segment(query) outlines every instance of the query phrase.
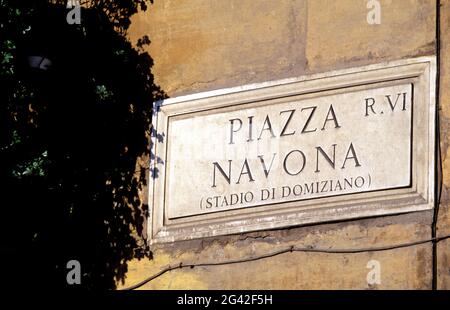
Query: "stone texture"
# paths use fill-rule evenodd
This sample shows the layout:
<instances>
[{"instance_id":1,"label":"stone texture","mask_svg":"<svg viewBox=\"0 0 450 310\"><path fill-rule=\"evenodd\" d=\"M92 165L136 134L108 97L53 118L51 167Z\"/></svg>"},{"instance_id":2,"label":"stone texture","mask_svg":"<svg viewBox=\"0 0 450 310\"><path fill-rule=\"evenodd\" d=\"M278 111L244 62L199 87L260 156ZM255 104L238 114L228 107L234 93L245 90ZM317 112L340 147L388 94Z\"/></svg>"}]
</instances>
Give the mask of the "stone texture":
<instances>
[{"instance_id":1,"label":"stone texture","mask_svg":"<svg viewBox=\"0 0 450 310\"><path fill-rule=\"evenodd\" d=\"M367 26L364 0L357 6L353 0L267 1L240 1L202 0L180 1L156 0L146 13L139 14L134 18L129 38L134 42L143 35L149 35L152 41L148 50L155 61L154 72L158 83L171 97L179 95L329 70L434 53L435 29L435 0L382 0L382 24L375 26ZM430 289L432 281L432 244L423 245L383 252L356 254L320 254L290 253L255 262L218 267L183 269L167 273L143 287L147 289L244 288L284 289L367 288ZM126 282L117 284L122 288L135 283L155 273L168 264L176 264L182 261L206 261L237 258L291 245L309 245L323 247L368 247L426 239L431 236L432 211L410 214L375 218L331 224L310 226L175 243L155 248L153 260L130 261ZM441 139L444 185L438 233L448 231L449 208L448 195L450 169L449 132L450 105L449 100L449 60L447 56L442 69L441 101ZM449 258L450 240L438 245L439 287L448 289L450 281ZM381 286L369 287L366 281L367 263L372 258L381 262ZM442 28L445 33L442 46L448 56L448 36L450 8L448 0L443 0Z\"/></svg>"},{"instance_id":2,"label":"stone texture","mask_svg":"<svg viewBox=\"0 0 450 310\"><path fill-rule=\"evenodd\" d=\"M406 83L401 85L355 90L311 98L298 97L286 102L263 105L259 102L241 108L218 112L218 110L179 117L171 117L169 123L167 156L160 170L166 169L165 202L169 219L242 208L351 193L357 193L408 186L411 181L411 158L412 86ZM365 98L374 98L374 113L366 110ZM400 99L393 111L384 96ZM262 197L262 189L275 189L269 198ZM325 192L311 186L317 182L327 185ZM317 147L334 161L334 166L327 163L323 153L318 152ZM248 142L250 133L248 117L252 117L251 138ZM229 182L218 170L223 170L230 178ZM330 187L331 182L343 185ZM282 136L284 127L289 135ZM261 157L264 161L266 171L261 164ZM244 169L245 161L248 165L248 170ZM288 115L293 116L287 124ZM330 118L330 110L335 117ZM346 186L344 179L351 184ZM229 120L235 120L232 126Z\"/></svg>"},{"instance_id":3,"label":"stone texture","mask_svg":"<svg viewBox=\"0 0 450 310\"><path fill-rule=\"evenodd\" d=\"M156 157L163 159L151 163L160 172L152 187L152 239L163 242L278 228L296 225L429 209L433 209L433 180L429 181L430 159L434 154L434 141L433 118L428 115L429 62L431 58L420 58L361 68L356 71L343 70L307 81L303 80L265 88L242 91L214 97L185 101L181 98L165 101L154 116L156 131L165 138L155 144ZM418 73L424 78L402 79ZM415 98L414 117L412 113L413 92ZM366 107L367 98L371 98L371 108ZM395 107L387 98L395 97ZM242 105L246 100L255 101L250 104ZM308 94L296 95L300 90ZM359 192L359 195L343 195ZM289 116L279 111L290 112ZM411 179L411 170L415 177Z\"/></svg>"}]
</instances>

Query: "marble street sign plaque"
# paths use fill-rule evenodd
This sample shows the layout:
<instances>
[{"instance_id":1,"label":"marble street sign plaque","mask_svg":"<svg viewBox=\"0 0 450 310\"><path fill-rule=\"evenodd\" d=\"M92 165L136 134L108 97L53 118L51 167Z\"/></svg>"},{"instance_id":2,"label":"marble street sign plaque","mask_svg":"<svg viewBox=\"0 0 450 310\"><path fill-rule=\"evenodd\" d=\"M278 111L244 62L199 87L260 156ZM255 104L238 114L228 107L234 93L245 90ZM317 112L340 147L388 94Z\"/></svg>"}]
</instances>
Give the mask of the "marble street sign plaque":
<instances>
[{"instance_id":1,"label":"marble street sign plaque","mask_svg":"<svg viewBox=\"0 0 450 310\"><path fill-rule=\"evenodd\" d=\"M159 103L153 119L156 131L153 150L159 160L153 162L151 194L152 216L148 219L153 242L186 239L372 215L416 211L433 207L434 124L434 58L412 60L374 66L206 93L167 100Z\"/></svg>"}]
</instances>

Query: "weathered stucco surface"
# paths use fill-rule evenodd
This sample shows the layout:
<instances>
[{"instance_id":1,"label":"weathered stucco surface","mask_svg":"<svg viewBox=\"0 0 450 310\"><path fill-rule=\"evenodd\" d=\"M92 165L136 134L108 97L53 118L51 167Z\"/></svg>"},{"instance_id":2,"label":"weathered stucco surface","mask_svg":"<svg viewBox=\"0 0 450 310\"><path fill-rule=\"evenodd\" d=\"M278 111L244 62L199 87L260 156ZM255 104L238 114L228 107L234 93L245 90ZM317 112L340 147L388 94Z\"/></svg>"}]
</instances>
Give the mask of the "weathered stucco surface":
<instances>
[{"instance_id":1,"label":"weathered stucco surface","mask_svg":"<svg viewBox=\"0 0 450 310\"><path fill-rule=\"evenodd\" d=\"M400 288L413 288L418 289L431 287L431 248L428 244L420 246L373 253L345 254L304 253L300 252L282 254L274 257L257 261L223 266L186 268L172 271L141 287L143 289L324 289L383 288L387 289ZM253 256L285 248L292 245L325 248L364 248L370 246L382 246L420 240L431 234L430 228L431 212L422 213L323 225L319 225L268 232L263 232L213 238L158 246L154 252L154 259L150 261L130 261L127 281L118 288L137 283L147 276L152 275L168 265L177 266L180 262L187 263L214 262ZM370 287L366 280L368 271L367 264L372 259L378 260L381 265L382 284Z\"/></svg>"},{"instance_id":2,"label":"weathered stucco surface","mask_svg":"<svg viewBox=\"0 0 450 310\"><path fill-rule=\"evenodd\" d=\"M147 34L152 42L148 50L155 60L154 71L157 82L170 97L195 92L283 78L389 60L434 53L435 31L435 0L382 0L382 19L380 25L369 25L366 20L367 10L365 1L343 0L265 0L253 1L231 0L200 0L184 1L156 0L147 12L135 16L129 38L134 41Z\"/></svg>"},{"instance_id":3,"label":"weathered stucco surface","mask_svg":"<svg viewBox=\"0 0 450 310\"><path fill-rule=\"evenodd\" d=\"M181 1L156 0L146 13L138 14L131 25L130 39L134 42L144 35L149 35L152 42L148 49L155 62L154 71L158 83L169 96L173 96L336 69L435 53L436 0L382 0L382 25L367 25L365 0L356 4L354 0L242 1L201 0ZM428 244L380 252L351 254L288 253L258 261L222 266L180 269L169 272L142 287L148 289L334 289L366 288L427 289L432 288L432 244ZM415 241L431 238L432 211L416 213L237 235L159 245L153 249L154 260L129 261L126 283L118 283L118 288L130 286L157 272L168 265L193 262L208 262L247 257L293 245L332 248L374 247ZM450 1L444 0L441 19L443 29L441 76L441 142L443 165L443 193L438 234L450 233L450 202L449 198L450 178L450 58L445 56L450 54ZM442 288L450 288L450 240L438 244L438 285ZM367 261L375 259L381 263L381 284L370 287L367 283Z\"/></svg>"},{"instance_id":4,"label":"weathered stucco surface","mask_svg":"<svg viewBox=\"0 0 450 310\"><path fill-rule=\"evenodd\" d=\"M441 236L450 234L450 31L450 0L441 1L441 38L440 42L441 46L440 89L440 129L442 165L442 177L443 181L442 188L441 204L439 210L437 235ZM450 238L439 243L437 247L437 258L438 268L437 272L438 278L438 288L445 289L450 289Z\"/></svg>"}]
</instances>

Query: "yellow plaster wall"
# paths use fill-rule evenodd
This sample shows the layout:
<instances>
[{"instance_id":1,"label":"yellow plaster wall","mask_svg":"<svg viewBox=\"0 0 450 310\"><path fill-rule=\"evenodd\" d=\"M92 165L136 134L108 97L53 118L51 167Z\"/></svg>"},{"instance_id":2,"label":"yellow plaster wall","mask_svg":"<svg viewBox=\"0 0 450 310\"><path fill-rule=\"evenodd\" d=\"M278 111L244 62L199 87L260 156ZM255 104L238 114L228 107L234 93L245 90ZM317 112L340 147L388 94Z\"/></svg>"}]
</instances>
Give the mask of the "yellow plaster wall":
<instances>
[{"instance_id":1,"label":"yellow plaster wall","mask_svg":"<svg viewBox=\"0 0 450 310\"><path fill-rule=\"evenodd\" d=\"M156 81L170 97L203 91L295 76L404 58L435 54L436 16L436 0L382 0L382 17L380 25L368 25L366 18L367 10L365 1L343 0L232 0L228 1L216 0L156 0L147 12L136 14L129 35L132 42L147 34L153 42L147 49L155 61L153 69ZM181 269L169 272L142 287L146 289L262 289L430 289L432 285L432 244L427 244L382 252L351 254L289 253L262 260L232 265ZM366 219L196 240L158 246L153 248L153 260L129 261L127 277L124 283L118 283L118 289L132 285L170 265L176 265L180 263L217 261L247 257L287 247L291 245L330 248L372 247L409 242L431 238L432 211ZM439 233L450 233L450 202L449 198L450 178L450 38L450 0L442 0L442 27L441 126L444 189L439 222ZM443 241L438 246L438 284L440 288L450 288L450 241ZM381 285L367 285L367 261L375 259L381 263Z\"/></svg>"}]
</instances>

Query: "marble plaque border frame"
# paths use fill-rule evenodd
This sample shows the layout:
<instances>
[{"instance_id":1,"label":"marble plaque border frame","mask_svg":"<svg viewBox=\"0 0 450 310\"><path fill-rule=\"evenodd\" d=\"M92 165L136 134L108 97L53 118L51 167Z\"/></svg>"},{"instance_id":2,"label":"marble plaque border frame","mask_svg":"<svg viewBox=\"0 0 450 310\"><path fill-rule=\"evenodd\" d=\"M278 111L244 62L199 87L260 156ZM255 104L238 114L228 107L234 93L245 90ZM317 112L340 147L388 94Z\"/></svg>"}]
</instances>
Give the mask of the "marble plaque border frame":
<instances>
[{"instance_id":1,"label":"marble plaque border frame","mask_svg":"<svg viewBox=\"0 0 450 310\"><path fill-rule=\"evenodd\" d=\"M434 208L435 174L435 160L436 58L432 56L380 63L372 65L255 84L188 95L155 102L153 106L151 147L152 157L150 162L149 205L147 225L149 243L168 242L231 234L303 225L307 224L427 210ZM297 95L339 93L350 87L368 89L383 86L397 85L405 82L413 84L412 139L411 169L412 181L410 187L391 189L318 198L224 211L173 219L169 219L165 210L166 156L168 142L166 134L171 117L188 113L197 113L210 110Z\"/></svg>"}]
</instances>

